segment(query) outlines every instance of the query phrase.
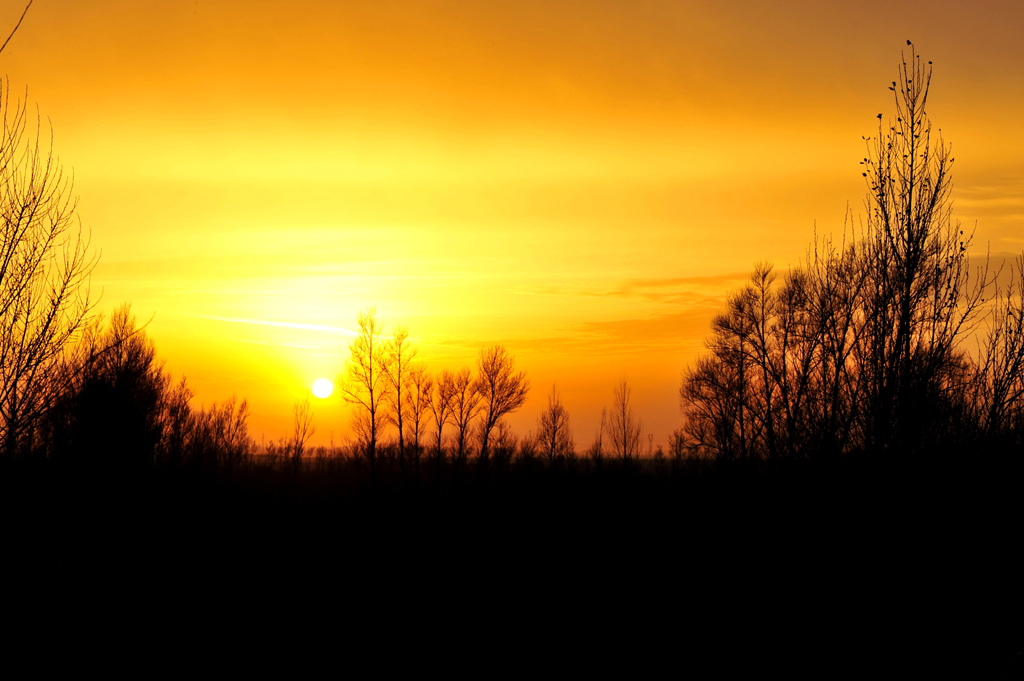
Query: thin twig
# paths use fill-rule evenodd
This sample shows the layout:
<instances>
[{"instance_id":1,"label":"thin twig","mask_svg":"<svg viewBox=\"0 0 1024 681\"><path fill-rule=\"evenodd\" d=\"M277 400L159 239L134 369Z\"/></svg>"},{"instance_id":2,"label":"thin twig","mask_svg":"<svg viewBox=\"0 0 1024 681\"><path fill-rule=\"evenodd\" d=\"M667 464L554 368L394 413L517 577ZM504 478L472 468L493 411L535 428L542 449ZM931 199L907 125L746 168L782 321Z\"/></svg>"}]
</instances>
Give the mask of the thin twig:
<instances>
[{"instance_id":1,"label":"thin twig","mask_svg":"<svg viewBox=\"0 0 1024 681\"><path fill-rule=\"evenodd\" d=\"M18 22L6 40L0 48L0 53L2 53L5 48L20 26L28 10L32 4L33 0L29 0L29 1Z\"/></svg>"}]
</instances>

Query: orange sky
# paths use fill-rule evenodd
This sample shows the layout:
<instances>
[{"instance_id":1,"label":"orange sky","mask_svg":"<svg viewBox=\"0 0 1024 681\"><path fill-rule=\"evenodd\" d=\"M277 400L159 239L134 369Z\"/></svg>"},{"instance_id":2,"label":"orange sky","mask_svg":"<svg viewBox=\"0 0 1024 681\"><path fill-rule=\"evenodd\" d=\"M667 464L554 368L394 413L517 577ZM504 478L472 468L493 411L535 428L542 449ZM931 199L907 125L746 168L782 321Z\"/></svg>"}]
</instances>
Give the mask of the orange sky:
<instances>
[{"instance_id":1,"label":"orange sky","mask_svg":"<svg viewBox=\"0 0 1024 681\"><path fill-rule=\"evenodd\" d=\"M782 268L799 260L814 233L840 229L847 204L858 211L865 191L857 164L879 113L892 111L888 86L908 37L935 67L929 113L955 150L955 216L977 228L976 251L1003 254L1024 249L1024 5L1018 2L556 2L350 2L36 1L0 60L14 94L24 93L52 123L57 154L74 173L80 216L102 256L92 280L103 313L130 300L174 374L186 373L202 404L237 394L250 400L252 436L278 439L290 427L292 403L321 375L332 379L342 370L357 312L374 304L387 329L404 322L431 369L469 365L486 343L504 342L533 379L532 398L512 422L520 433L533 429L552 382L558 381L582 449L590 445L615 381L627 376L648 431L662 444L678 422L679 374L701 346L711 316L758 259ZM315 402L316 443L347 438L347 416L336 399ZM5 2L0 25L13 27L24 5Z\"/></svg>"}]
</instances>

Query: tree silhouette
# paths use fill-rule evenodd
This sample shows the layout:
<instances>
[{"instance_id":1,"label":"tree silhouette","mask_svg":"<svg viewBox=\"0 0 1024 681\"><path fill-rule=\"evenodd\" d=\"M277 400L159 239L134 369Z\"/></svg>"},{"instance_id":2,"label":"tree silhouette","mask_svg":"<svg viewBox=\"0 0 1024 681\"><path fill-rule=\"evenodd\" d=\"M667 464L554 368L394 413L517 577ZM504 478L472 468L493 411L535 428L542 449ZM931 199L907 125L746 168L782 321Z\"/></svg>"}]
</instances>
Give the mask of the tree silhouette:
<instances>
[{"instance_id":1,"label":"tree silhouette","mask_svg":"<svg viewBox=\"0 0 1024 681\"><path fill-rule=\"evenodd\" d=\"M185 457L191 434L195 426L195 418L190 405L194 394L183 375L179 382L167 391L164 400L162 452L162 459L172 465L180 465Z\"/></svg>"},{"instance_id":2,"label":"tree silhouette","mask_svg":"<svg viewBox=\"0 0 1024 681\"><path fill-rule=\"evenodd\" d=\"M383 329L376 319L375 308L360 312L357 319L359 328L358 336L349 344L350 356L346 364L346 371L337 381L344 400L356 407L353 423L354 429L363 444L365 454L370 463L371 477L375 476L377 443L381 431L388 421L383 408L388 402L391 385L387 370L387 344L381 337Z\"/></svg>"},{"instance_id":3,"label":"tree silhouette","mask_svg":"<svg viewBox=\"0 0 1024 681\"><path fill-rule=\"evenodd\" d=\"M609 438L616 455L624 460L630 460L639 455L640 451L643 426L642 420L636 416L630 404L631 390L624 378L615 387L613 393L614 397L608 425Z\"/></svg>"},{"instance_id":4,"label":"tree silhouette","mask_svg":"<svg viewBox=\"0 0 1024 681\"><path fill-rule=\"evenodd\" d=\"M87 280L97 260L88 253L88 243L77 221L70 177L65 177L51 149L41 147L41 123L36 119L34 133L30 133L26 103L9 101L9 87L6 82L0 85L0 270L0 446L7 457L30 446L35 428L69 383L72 369L65 357L88 321L91 307Z\"/></svg>"},{"instance_id":5,"label":"tree silhouette","mask_svg":"<svg viewBox=\"0 0 1024 681\"><path fill-rule=\"evenodd\" d=\"M443 457L443 448L444 440L443 427L452 419L453 402L455 394L455 378L449 370L443 370L430 392L429 408L433 417L435 429L434 433L436 466L440 469L440 463Z\"/></svg>"},{"instance_id":6,"label":"tree silhouette","mask_svg":"<svg viewBox=\"0 0 1024 681\"><path fill-rule=\"evenodd\" d=\"M248 402L244 399L239 403L236 396L232 397L220 404L212 403L208 409L200 409L192 414L192 429L188 439L191 457L198 466L205 466L211 470L218 470L223 464L229 472L250 455L254 445L248 434Z\"/></svg>"},{"instance_id":7,"label":"tree silhouette","mask_svg":"<svg viewBox=\"0 0 1024 681\"><path fill-rule=\"evenodd\" d=\"M417 469L418 469L421 450L421 439L425 434L428 418L428 413L431 408L431 397L434 383L432 377L422 364L413 366L409 373L409 379L406 385L406 397L404 401L406 412L406 422L411 433L411 437Z\"/></svg>"},{"instance_id":8,"label":"tree silhouette","mask_svg":"<svg viewBox=\"0 0 1024 681\"><path fill-rule=\"evenodd\" d=\"M478 371L477 390L481 398L484 420L481 426L481 439L480 460L485 463L488 453L488 441L491 431L502 417L519 409L525 401L530 385L524 371L514 372L514 359L507 351L503 345L498 344L481 350L478 362Z\"/></svg>"},{"instance_id":9,"label":"tree silhouette","mask_svg":"<svg viewBox=\"0 0 1024 681\"><path fill-rule=\"evenodd\" d=\"M55 431L54 446L58 457L72 456L82 461L130 468L151 464L155 459L163 434L163 418L164 400L170 381L156 357L155 344L138 328L128 305L124 304L113 313L106 329L101 331L97 324L90 328L78 350L72 380L52 410L50 421Z\"/></svg>"},{"instance_id":10,"label":"tree silhouette","mask_svg":"<svg viewBox=\"0 0 1024 681\"><path fill-rule=\"evenodd\" d=\"M769 264L758 264L749 284L728 299L725 312L714 319L708 353L686 372L679 392L687 447L724 459L772 460L836 455L853 450L882 453L922 451L945 431L939 421L964 418L970 359L960 346L978 322L984 293L992 283L985 263L970 282L968 256L969 238L950 217L950 152L940 137L934 144L925 109L932 70L914 56L900 65L900 82L893 81L897 119L880 127L878 138L867 139L868 155L861 161L868 187L866 224L860 235L844 230L843 241L817 240L803 267L790 271L779 286Z\"/></svg>"},{"instance_id":11,"label":"tree silhouette","mask_svg":"<svg viewBox=\"0 0 1024 681\"><path fill-rule=\"evenodd\" d=\"M551 394L548 397L548 405L539 418L536 438L550 465L557 457L570 455L574 450L574 445L568 413L561 401L556 387L553 383Z\"/></svg>"},{"instance_id":12,"label":"tree silhouette","mask_svg":"<svg viewBox=\"0 0 1024 681\"><path fill-rule=\"evenodd\" d=\"M602 407L598 428L594 441L591 447L588 451L588 455L595 465L599 466L603 459L604 455L604 437L608 428L608 424L607 407Z\"/></svg>"},{"instance_id":13,"label":"tree silhouette","mask_svg":"<svg viewBox=\"0 0 1024 681\"><path fill-rule=\"evenodd\" d=\"M925 111L931 80L931 65L923 65L911 46L911 59L900 62L899 81L893 83L897 119L885 126L880 120L878 136L867 141L868 155L863 162L869 191L866 203L867 237L864 244L864 258L868 271L864 305L868 315L857 347L859 363L864 370L861 415L865 443L878 451L908 444L922 434L935 398L942 390L943 368L952 363L965 331L971 331L988 278L983 272L968 289L970 238L951 217L950 174L953 159L940 134L933 144L931 123Z\"/></svg>"},{"instance_id":14,"label":"tree silhouette","mask_svg":"<svg viewBox=\"0 0 1024 681\"><path fill-rule=\"evenodd\" d=\"M406 400L407 400L412 360L416 353L408 341L408 329L403 325L396 328L385 346L381 369L389 384L389 388L385 394L390 414L398 429L398 438L400 462L404 465L405 449L404 417L407 409Z\"/></svg>"},{"instance_id":15,"label":"tree silhouette","mask_svg":"<svg viewBox=\"0 0 1024 681\"><path fill-rule=\"evenodd\" d=\"M1009 438L1010 442L1000 443L1019 446L1024 436L1024 295L1024 255L1021 255L1011 269L1011 282L1004 291L997 291L978 363L969 377L968 405L971 410L971 421L977 425L981 435L992 441Z\"/></svg>"},{"instance_id":16,"label":"tree silhouette","mask_svg":"<svg viewBox=\"0 0 1024 681\"><path fill-rule=\"evenodd\" d=\"M451 409L451 417L457 429L456 450L456 461L461 463L465 458L468 441L468 437L473 420L481 409L481 396L479 392L478 382L473 380L471 372L468 368L464 368L452 376Z\"/></svg>"},{"instance_id":17,"label":"tree silhouette","mask_svg":"<svg viewBox=\"0 0 1024 681\"><path fill-rule=\"evenodd\" d=\"M297 470L301 462L306 444L315 432L313 424L313 415L308 394L304 399L296 401L293 407L293 432L289 444L289 448L294 468Z\"/></svg>"}]
</instances>

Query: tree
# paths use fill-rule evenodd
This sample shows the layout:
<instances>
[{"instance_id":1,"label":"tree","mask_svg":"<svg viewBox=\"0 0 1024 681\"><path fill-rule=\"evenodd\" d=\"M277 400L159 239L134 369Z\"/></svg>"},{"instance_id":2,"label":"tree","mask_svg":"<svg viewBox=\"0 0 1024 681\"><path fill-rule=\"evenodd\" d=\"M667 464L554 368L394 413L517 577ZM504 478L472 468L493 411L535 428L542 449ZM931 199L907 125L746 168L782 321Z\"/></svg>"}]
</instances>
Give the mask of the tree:
<instances>
[{"instance_id":1,"label":"tree","mask_svg":"<svg viewBox=\"0 0 1024 681\"><path fill-rule=\"evenodd\" d=\"M386 393L386 397L390 410L391 417L395 422L398 429L400 461L404 464L404 428L403 417L405 416L412 360L416 353L408 341L408 329L404 325L396 328L392 336L386 343L381 368L389 384L389 388Z\"/></svg>"},{"instance_id":2,"label":"tree","mask_svg":"<svg viewBox=\"0 0 1024 681\"><path fill-rule=\"evenodd\" d=\"M7 457L29 447L41 417L52 407L71 379L67 354L88 322L92 308L87 281L96 263L76 217L71 179L65 176L52 150L40 147L41 125L37 117L34 134L29 132L25 102L9 103L9 87L0 86L0 271L0 446Z\"/></svg>"},{"instance_id":3,"label":"tree","mask_svg":"<svg viewBox=\"0 0 1024 681\"><path fill-rule=\"evenodd\" d=\"M443 427L451 420L455 390L455 382L454 377L449 370L443 370L441 374L429 392L430 396L429 407L434 419L435 431L436 463L439 470L443 455Z\"/></svg>"},{"instance_id":4,"label":"tree","mask_svg":"<svg viewBox=\"0 0 1024 681\"><path fill-rule=\"evenodd\" d=\"M609 437L616 455L625 460L629 460L639 456L643 426L642 420L636 416L630 404L631 390L624 378L618 383L614 389L613 405L608 425Z\"/></svg>"},{"instance_id":5,"label":"tree","mask_svg":"<svg viewBox=\"0 0 1024 681\"><path fill-rule=\"evenodd\" d=\"M467 368L462 368L453 378L451 400L451 412L454 423L458 430L457 439L457 461L461 463L465 457L467 441L473 419L481 409L479 387L478 381L473 381L471 371Z\"/></svg>"},{"instance_id":6,"label":"tree","mask_svg":"<svg viewBox=\"0 0 1024 681\"><path fill-rule=\"evenodd\" d=\"M515 454L518 446L518 438L511 427L506 420L500 420L496 426L492 440L492 452L500 467L506 466Z\"/></svg>"},{"instance_id":7,"label":"tree","mask_svg":"<svg viewBox=\"0 0 1024 681\"><path fill-rule=\"evenodd\" d=\"M555 384L548 398L548 406L538 419L538 426L536 439L548 459L549 466L556 457L566 456L574 452L574 445L568 413L561 401Z\"/></svg>"},{"instance_id":8,"label":"tree","mask_svg":"<svg viewBox=\"0 0 1024 681\"><path fill-rule=\"evenodd\" d=\"M195 464L215 469L223 464L230 471L251 453L254 444L248 433L247 421L248 415L248 405L245 399L238 403L236 396L233 396L221 404L214 402L208 408L195 411L189 421L191 426L187 439L189 454Z\"/></svg>"},{"instance_id":9,"label":"tree","mask_svg":"<svg viewBox=\"0 0 1024 681\"><path fill-rule=\"evenodd\" d=\"M315 432L313 424L313 415L308 394L304 399L296 401L293 408L293 433L289 445L291 455L294 467L298 469L304 451L305 445Z\"/></svg>"},{"instance_id":10,"label":"tree","mask_svg":"<svg viewBox=\"0 0 1024 681\"><path fill-rule=\"evenodd\" d=\"M1019 447L1024 433L1024 294L1024 255L1020 255L1011 269L1011 281L1004 291L997 291L982 344L981 355L968 380L970 387L967 405L981 435L994 443Z\"/></svg>"},{"instance_id":11,"label":"tree","mask_svg":"<svg viewBox=\"0 0 1024 681\"><path fill-rule=\"evenodd\" d=\"M59 401L50 409L49 416L54 453L100 464L112 464L123 468L154 463L163 434L165 397L169 389L170 379L157 359L155 345L138 326L128 304L123 304L113 314L106 329L101 331L98 324L91 327L78 348L73 362L68 362L70 382L66 385Z\"/></svg>"},{"instance_id":12,"label":"tree","mask_svg":"<svg viewBox=\"0 0 1024 681\"><path fill-rule=\"evenodd\" d=\"M346 371L337 381L344 400L356 407L353 423L354 429L364 445L364 450L371 467L371 477L375 476L376 450L380 432L388 421L383 408L388 402L391 385L387 370L387 344L381 338L383 328L376 320L375 307L358 314L359 333L349 346L350 356L346 364Z\"/></svg>"},{"instance_id":13,"label":"tree","mask_svg":"<svg viewBox=\"0 0 1024 681\"><path fill-rule=\"evenodd\" d=\"M866 316L857 359L864 374L861 415L865 444L878 451L911 445L924 431L936 397L944 390L941 382L945 367L954 361L958 344L975 323L984 290L990 283L985 270L968 288L970 238L951 217L951 151L939 134L933 146L932 125L925 111L930 87L932 65L923 65L910 42L911 58L900 61L899 80L892 83L897 119L884 124L879 115L879 136L867 140L868 155L862 160L868 191L864 256L868 274L864 305Z\"/></svg>"},{"instance_id":14,"label":"tree","mask_svg":"<svg viewBox=\"0 0 1024 681\"><path fill-rule=\"evenodd\" d=\"M186 454L189 439L194 427L195 419L190 403L195 394L188 385L186 379L183 375L179 382L169 389L164 400L163 423L163 436L161 448L161 459L172 465L180 465Z\"/></svg>"},{"instance_id":15,"label":"tree","mask_svg":"<svg viewBox=\"0 0 1024 681\"><path fill-rule=\"evenodd\" d=\"M478 372L477 389L483 404L484 421L481 426L481 443L480 458L482 462L486 460L488 453L488 441L491 431L502 417L519 409L525 401L530 385L524 372L514 372L514 358L507 351L503 345L498 344L481 350L478 362Z\"/></svg>"},{"instance_id":16,"label":"tree","mask_svg":"<svg viewBox=\"0 0 1024 681\"><path fill-rule=\"evenodd\" d=\"M427 414L430 409L433 386L433 379L422 363L412 367L406 387L406 396L404 403L407 411L405 420L409 427L417 466L418 468L421 449L421 439L424 434L428 418Z\"/></svg>"},{"instance_id":17,"label":"tree","mask_svg":"<svg viewBox=\"0 0 1024 681\"><path fill-rule=\"evenodd\" d=\"M594 441L591 447L588 451L588 455L596 465L600 465L604 455L604 435L607 431L608 421L606 407L602 407L598 428Z\"/></svg>"}]
</instances>

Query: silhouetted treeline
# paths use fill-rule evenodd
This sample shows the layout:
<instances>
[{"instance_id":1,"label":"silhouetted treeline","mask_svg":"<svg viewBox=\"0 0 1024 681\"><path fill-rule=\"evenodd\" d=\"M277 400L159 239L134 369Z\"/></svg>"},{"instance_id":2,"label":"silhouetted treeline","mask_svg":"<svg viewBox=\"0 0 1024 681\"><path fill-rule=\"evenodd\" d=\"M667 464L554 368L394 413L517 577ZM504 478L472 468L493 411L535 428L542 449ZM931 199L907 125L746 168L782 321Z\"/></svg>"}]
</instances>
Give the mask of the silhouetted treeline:
<instances>
[{"instance_id":1,"label":"silhouetted treeline","mask_svg":"<svg viewBox=\"0 0 1024 681\"><path fill-rule=\"evenodd\" d=\"M61 372L66 381L62 389L53 397L51 406L35 421L18 450L22 456L42 457L68 465L136 470L157 464L190 466L212 470L237 467L253 453L255 447L247 431L248 408L245 399L238 403L235 397L205 409L192 404L193 394L184 377L175 382L158 359L154 343L137 324L127 304L118 308L106 323L100 318L85 328L77 343L66 352Z\"/></svg>"},{"instance_id":2,"label":"silhouetted treeline","mask_svg":"<svg viewBox=\"0 0 1024 681\"><path fill-rule=\"evenodd\" d=\"M862 162L868 189L865 220L858 230L849 223L842 239L817 239L802 266L789 270L780 281L769 265L758 265L747 286L729 297L726 311L715 317L707 354L686 372L680 395L685 424L678 438L689 452L721 459L776 462L863 452L890 457L946 453L970 457L978 447L1019 450L1024 442L1024 307L1020 296L1024 279L1024 259L1011 268L1014 282L1000 291L987 262L971 271L968 255L971 239L950 216L951 154L941 137L934 138L925 110L932 69L914 56L890 89L896 94L896 117L867 140L868 154ZM980 343L971 335L981 328Z\"/></svg>"}]
</instances>

